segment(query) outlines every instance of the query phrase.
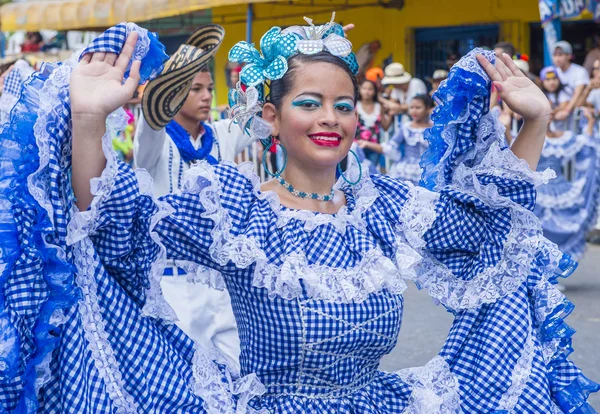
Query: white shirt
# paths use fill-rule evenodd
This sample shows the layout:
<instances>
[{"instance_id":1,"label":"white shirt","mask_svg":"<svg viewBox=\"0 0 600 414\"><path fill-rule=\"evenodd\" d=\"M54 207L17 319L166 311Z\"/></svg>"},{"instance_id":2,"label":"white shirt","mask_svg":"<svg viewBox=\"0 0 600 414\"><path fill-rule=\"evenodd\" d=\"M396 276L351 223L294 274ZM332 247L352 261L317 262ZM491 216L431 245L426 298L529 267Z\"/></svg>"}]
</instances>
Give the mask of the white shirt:
<instances>
[{"instance_id":1,"label":"white shirt","mask_svg":"<svg viewBox=\"0 0 600 414\"><path fill-rule=\"evenodd\" d=\"M424 82L417 78L412 78L409 84L407 91L405 92L402 90L395 88L392 91L390 95L391 99L395 99L401 104L410 104L410 102L415 96L427 94L427 88ZM397 116L397 123L404 123L410 121L410 116L407 114Z\"/></svg>"},{"instance_id":2,"label":"white shirt","mask_svg":"<svg viewBox=\"0 0 600 414\"><path fill-rule=\"evenodd\" d=\"M546 95L554 107L556 107L562 104L563 103L568 102L570 101L570 97L568 93L564 90L561 90L558 94L556 93L547 93Z\"/></svg>"},{"instance_id":3,"label":"white shirt","mask_svg":"<svg viewBox=\"0 0 600 414\"><path fill-rule=\"evenodd\" d=\"M200 283L191 283L187 281L187 275L163 276L161 280L161 288L165 299L177 315L178 320L177 325L198 344L207 349L216 348L226 357L229 366L235 369L239 369L240 342L237 327L232 309L230 296L226 290L218 291ZM175 144L164 129L156 131L149 126L142 115L137 125L134 141L134 162L136 167L146 169L153 178L155 196L162 196L179 189L183 172L189 169L190 165L183 161ZM220 120L211 125L215 138L211 154L217 159L232 161L236 155L244 150L253 140L243 133L237 125L233 125L229 133L230 120ZM167 266L179 275L179 270L176 263L168 261ZM202 143L202 135L195 140L190 139L196 150Z\"/></svg>"},{"instance_id":4,"label":"white shirt","mask_svg":"<svg viewBox=\"0 0 600 414\"><path fill-rule=\"evenodd\" d=\"M593 89L589 94L586 101L590 104L593 105L595 111L598 112L600 111L600 89Z\"/></svg>"},{"instance_id":5,"label":"white shirt","mask_svg":"<svg viewBox=\"0 0 600 414\"><path fill-rule=\"evenodd\" d=\"M397 100L401 104L409 104L414 97L418 95L427 94L427 88L424 82L417 78L412 78L409 84L408 88L406 92L398 88L394 88L391 93L391 98Z\"/></svg>"},{"instance_id":6,"label":"white shirt","mask_svg":"<svg viewBox=\"0 0 600 414\"><path fill-rule=\"evenodd\" d=\"M373 112L369 114L365 110L360 101L358 101L356 107L357 111L363 121L365 127L370 128L377 122L377 120L381 113L381 105L376 101L374 104Z\"/></svg>"},{"instance_id":7,"label":"white shirt","mask_svg":"<svg viewBox=\"0 0 600 414\"><path fill-rule=\"evenodd\" d=\"M557 72L561 83L565 86L564 90L568 95L570 100L572 98L575 92L575 89L579 86L588 84L590 80L588 72L582 66L575 64L571 64L567 70L563 72L560 68L557 68Z\"/></svg>"},{"instance_id":8,"label":"white shirt","mask_svg":"<svg viewBox=\"0 0 600 414\"><path fill-rule=\"evenodd\" d=\"M136 127L134 142L134 163L136 167L146 169L153 178L154 186L154 194L159 197L175 191L180 188L180 180L183 173L189 169L190 165L182 160L175 144L164 129L157 131L153 130L142 116ZM252 138L242 132L237 125L232 125L229 133L230 120L221 120L210 124L214 133L215 138L211 154L214 158L229 161L233 161L236 155L240 153L252 143ZM202 135L195 139L190 139L196 150L202 143Z\"/></svg>"}]
</instances>

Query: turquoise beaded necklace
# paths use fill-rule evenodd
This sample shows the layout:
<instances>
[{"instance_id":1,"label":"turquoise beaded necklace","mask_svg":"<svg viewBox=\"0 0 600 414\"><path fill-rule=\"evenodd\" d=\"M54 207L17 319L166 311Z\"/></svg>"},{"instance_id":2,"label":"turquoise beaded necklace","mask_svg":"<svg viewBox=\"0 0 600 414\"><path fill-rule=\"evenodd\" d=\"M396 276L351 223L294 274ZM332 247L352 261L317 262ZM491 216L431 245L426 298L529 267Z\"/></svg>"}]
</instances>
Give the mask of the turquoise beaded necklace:
<instances>
[{"instance_id":1,"label":"turquoise beaded necklace","mask_svg":"<svg viewBox=\"0 0 600 414\"><path fill-rule=\"evenodd\" d=\"M278 182L287 190L293 195L300 198L305 199L310 199L322 201L331 201L334 197L334 190L332 187L330 194L326 195L322 195L315 193L309 193L297 190L289 183L279 175L274 176Z\"/></svg>"}]
</instances>

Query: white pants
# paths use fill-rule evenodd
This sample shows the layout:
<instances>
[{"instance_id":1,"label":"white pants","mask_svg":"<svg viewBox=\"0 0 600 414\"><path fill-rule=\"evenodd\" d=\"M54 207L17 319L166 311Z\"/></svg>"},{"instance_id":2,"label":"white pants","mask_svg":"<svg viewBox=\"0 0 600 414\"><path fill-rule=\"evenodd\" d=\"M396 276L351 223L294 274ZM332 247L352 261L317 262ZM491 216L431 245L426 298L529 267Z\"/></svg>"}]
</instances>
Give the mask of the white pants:
<instances>
[{"instance_id":1,"label":"white pants","mask_svg":"<svg viewBox=\"0 0 600 414\"><path fill-rule=\"evenodd\" d=\"M187 283L186 276L163 276L161 282L163 293L166 300L176 313L179 320L176 325L195 341L205 348L216 348L227 358L229 367L239 372L239 364L240 344L237 327L233 314L230 297L227 291L219 291L202 284Z\"/></svg>"}]
</instances>

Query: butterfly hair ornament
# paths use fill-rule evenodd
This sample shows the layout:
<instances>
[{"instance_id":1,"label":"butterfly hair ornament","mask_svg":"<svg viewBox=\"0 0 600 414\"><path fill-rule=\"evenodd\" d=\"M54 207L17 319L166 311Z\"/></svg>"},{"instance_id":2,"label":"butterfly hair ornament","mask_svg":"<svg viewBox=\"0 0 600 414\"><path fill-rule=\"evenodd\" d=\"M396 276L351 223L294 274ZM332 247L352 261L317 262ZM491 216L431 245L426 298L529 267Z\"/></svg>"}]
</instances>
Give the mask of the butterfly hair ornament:
<instances>
[{"instance_id":1,"label":"butterfly hair ornament","mask_svg":"<svg viewBox=\"0 0 600 414\"><path fill-rule=\"evenodd\" d=\"M271 137L272 129L271 125L260 117L265 100L265 85L270 85L270 82L283 78L289 69L288 60L297 54L313 55L324 51L340 58L355 76L358 72L359 66L350 41L346 39L342 26L334 22L335 16L335 11L330 21L323 25L315 26L312 19L304 17L309 26L292 26L282 30L280 27L273 27L264 34L260 41L260 51L256 49L254 44L243 41L237 42L229 52L228 58L232 62L244 65L240 73L240 81L229 93L229 118L247 134L256 139L260 139L265 146L270 146L272 142Z\"/></svg>"}]
</instances>

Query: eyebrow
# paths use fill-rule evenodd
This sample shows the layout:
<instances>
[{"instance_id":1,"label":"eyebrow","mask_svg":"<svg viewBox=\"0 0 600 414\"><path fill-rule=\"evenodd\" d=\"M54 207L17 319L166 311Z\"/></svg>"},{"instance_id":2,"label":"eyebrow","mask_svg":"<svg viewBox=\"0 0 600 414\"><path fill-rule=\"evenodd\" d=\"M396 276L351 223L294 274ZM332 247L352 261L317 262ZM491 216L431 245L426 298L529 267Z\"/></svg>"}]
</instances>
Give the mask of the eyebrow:
<instances>
[{"instance_id":1,"label":"eyebrow","mask_svg":"<svg viewBox=\"0 0 600 414\"><path fill-rule=\"evenodd\" d=\"M210 88L210 87L214 87L214 83L211 83L207 85L205 85L201 83L193 83L192 87L202 87L204 86Z\"/></svg>"},{"instance_id":2,"label":"eyebrow","mask_svg":"<svg viewBox=\"0 0 600 414\"><path fill-rule=\"evenodd\" d=\"M320 99L323 99L324 96L320 93L316 92L303 92L295 97L294 99L296 99L300 96L308 95L316 97ZM354 97L350 96L341 96L335 99L336 101L343 100L349 100L353 101L354 99Z\"/></svg>"}]
</instances>

